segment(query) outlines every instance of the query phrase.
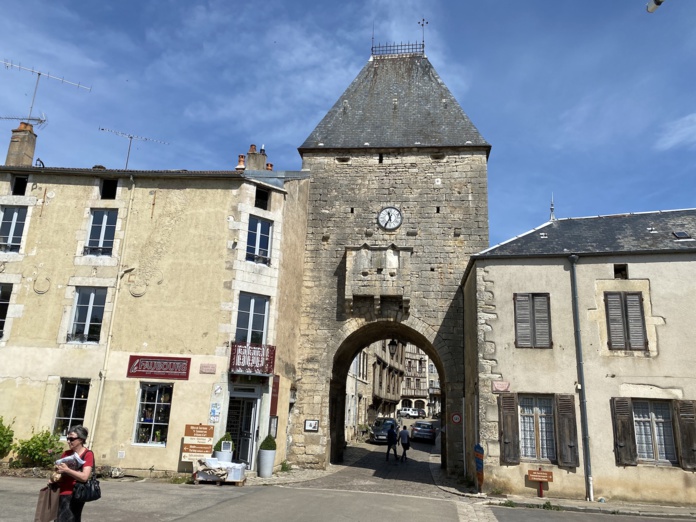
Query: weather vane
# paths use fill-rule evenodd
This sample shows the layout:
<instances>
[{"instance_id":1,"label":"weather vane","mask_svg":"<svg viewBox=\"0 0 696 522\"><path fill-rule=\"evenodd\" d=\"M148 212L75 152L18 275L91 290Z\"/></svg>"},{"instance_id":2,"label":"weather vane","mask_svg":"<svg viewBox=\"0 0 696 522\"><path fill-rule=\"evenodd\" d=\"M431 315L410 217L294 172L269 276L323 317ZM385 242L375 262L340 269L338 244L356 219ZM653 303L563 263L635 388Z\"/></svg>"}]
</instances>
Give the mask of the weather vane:
<instances>
[{"instance_id":1,"label":"weather vane","mask_svg":"<svg viewBox=\"0 0 696 522\"><path fill-rule=\"evenodd\" d=\"M418 22L418 26L419 24L422 28L422 40L423 50L425 46L424 41L424 30L426 25L428 25L428 21L424 18L422 20Z\"/></svg>"}]
</instances>

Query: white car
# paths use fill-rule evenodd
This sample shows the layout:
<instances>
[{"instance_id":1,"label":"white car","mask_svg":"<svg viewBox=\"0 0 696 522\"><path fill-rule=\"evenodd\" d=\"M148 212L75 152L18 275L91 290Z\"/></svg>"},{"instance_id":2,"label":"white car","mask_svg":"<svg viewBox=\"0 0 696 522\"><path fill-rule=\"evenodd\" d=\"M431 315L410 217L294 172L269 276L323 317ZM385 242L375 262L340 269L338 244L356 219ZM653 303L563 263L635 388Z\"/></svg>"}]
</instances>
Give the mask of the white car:
<instances>
[{"instance_id":1,"label":"white car","mask_svg":"<svg viewBox=\"0 0 696 522\"><path fill-rule=\"evenodd\" d=\"M419 416L419 412L417 408L402 408L400 411L400 416L403 418L418 418Z\"/></svg>"}]
</instances>

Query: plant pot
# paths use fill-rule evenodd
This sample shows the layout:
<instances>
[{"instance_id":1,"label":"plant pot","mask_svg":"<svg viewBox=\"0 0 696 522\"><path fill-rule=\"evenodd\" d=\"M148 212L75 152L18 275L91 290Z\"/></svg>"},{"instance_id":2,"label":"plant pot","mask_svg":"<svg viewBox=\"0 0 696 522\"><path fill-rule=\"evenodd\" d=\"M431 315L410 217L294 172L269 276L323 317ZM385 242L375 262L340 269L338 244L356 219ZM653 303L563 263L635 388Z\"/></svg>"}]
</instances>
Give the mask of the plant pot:
<instances>
[{"instance_id":1,"label":"plant pot","mask_svg":"<svg viewBox=\"0 0 696 522\"><path fill-rule=\"evenodd\" d=\"M276 450L259 450L258 459L258 466L257 473L260 478L268 478L272 476L273 472Z\"/></svg>"},{"instance_id":2,"label":"plant pot","mask_svg":"<svg viewBox=\"0 0 696 522\"><path fill-rule=\"evenodd\" d=\"M223 462L232 462L232 458L233 452L231 451L215 451L214 453L214 457L218 459L218 461Z\"/></svg>"}]
</instances>

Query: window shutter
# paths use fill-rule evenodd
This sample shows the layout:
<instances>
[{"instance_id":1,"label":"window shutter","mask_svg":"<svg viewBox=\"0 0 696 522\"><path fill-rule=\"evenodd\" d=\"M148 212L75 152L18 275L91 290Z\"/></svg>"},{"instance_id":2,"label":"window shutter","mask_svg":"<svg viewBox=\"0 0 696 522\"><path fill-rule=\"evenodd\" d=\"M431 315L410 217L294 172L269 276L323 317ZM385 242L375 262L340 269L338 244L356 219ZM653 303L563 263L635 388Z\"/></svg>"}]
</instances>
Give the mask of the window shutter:
<instances>
[{"instance_id":1,"label":"window shutter","mask_svg":"<svg viewBox=\"0 0 696 522\"><path fill-rule=\"evenodd\" d=\"M549 305L549 297L548 293L543 295L533 295L534 317L534 329L535 333L533 346L539 348L551 348L551 342L550 318Z\"/></svg>"},{"instance_id":2,"label":"window shutter","mask_svg":"<svg viewBox=\"0 0 696 522\"><path fill-rule=\"evenodd\" d=\"M557 442L558 453L557 457L559 466L564 467L579 467L579 455L575 407L573 395L561 395L559 394L555 396L555 410Z\"/></svg>"},{"instance_id":3,"label":"window shutter","mask_svg":"<svg viewBox=\"0 0 696 522\"><path fill-rule=\"evenodd\" d=\"M518 347L532 347L531 315L531 311L530 294L514 294L515 308L515 323L516 345Z\"/></svg>"},{"instance_id":4,"label":"window shutter","mask_svg":"<svg viewBox=\"0 0 696 522\"><path fill-rule=\"evenodd\" d=\"M517 394L511 393L504 393L499 396L499 411L500 433L501 457L502 463L511 464L520 464L519 426L518 413L518 399Z\"/></svg>"},{"instance_id":5,"label":"window shutter","mask_svg":"<svg viewBox=\"0 0 696 522\"><path fill-rule=\"evenodd\" d=\"M683 469L691 471L696 471L696 401L690 401L678 400L674 402L676 422L678 431L678 443L680 464Z\"/></svg>"},{"instance_id":6,"label":"window shutter","mask_svg":"<svg viewBox=\"0 0 696 522\"><path fill-rule=\"evenodd\" d=\"M642 293L629 293L625 294L628 326L629 348L632 349L643 350L647 348L642 298Z\"/></svg>"},{"instance_id":7,"label":"window shutter","mask_svg":"<svg viewBox=\"0 0 696 522\"><path fill-rule=\"evenodd\" d=\"M614 448L616 464L623 466L631 465L633 466L637 465L637 451L633 418L632 401L630 398L612 398L611 401L613 426L614 430Z\"/></svg>"},{"instance_id":8,"label":"window shutter","mask_svg":"<svg viewBox=\"0 0 696 522\"><path fill-rule=\"evenodd\" d=\"M627 349L623 311L623 301L620 293L614 292L607 292L605 295L605 302L607 319L608 333L608 343L610 349Z\"/></svg>"}]
</instances>

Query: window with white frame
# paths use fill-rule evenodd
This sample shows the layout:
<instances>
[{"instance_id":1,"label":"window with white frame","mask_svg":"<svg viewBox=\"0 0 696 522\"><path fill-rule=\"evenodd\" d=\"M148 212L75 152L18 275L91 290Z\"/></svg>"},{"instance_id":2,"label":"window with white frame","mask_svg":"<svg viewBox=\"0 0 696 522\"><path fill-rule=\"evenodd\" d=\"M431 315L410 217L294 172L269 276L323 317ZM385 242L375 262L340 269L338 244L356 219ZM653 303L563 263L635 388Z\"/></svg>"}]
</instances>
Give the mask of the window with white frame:
<instances>
[{"instance_id":1,"label":"window with white frame","mask_svg":"<svg viewBox=\"0 0 696 522\"><path fill-rule=\"evenodd\" d=\"M83 252L84 255L111 256L113 251L114 239L116 227L117 213L117 209L92 209L89 236Z\"/></svg>"},{"instance_id":2,"label":"window with white frame","mask_svg":"<svg viewBox=\"0 0 696 522\"><path fill-rule=\"evenodd\" d=\"M520 443L521 457L526 458L544 460L556 460L553 402L553 397L537 396L519 396L520 425Z\"/></svg>"},{"instance_id":3,"label":"window with white frame","mask_svg":"<svg viewBox=\"0 0 696 522\"><path fill-rule=\"evenodd\" d=\"M5 323L7 318L10 300L12 292L13 285L4 283L5 284L0 284L0 339L4 337Z\"/></svg>"},{"instance_id":4,"label":"window with white frame","mask_svg":"<svg viewBox=\"0 0 696 522\"><path fill-rule=\"evenodd\" d=\"M65 438L71 427L84 424L86 407L90 389L90 380L86 379L74 379L66 378L61 380L61 388L59 401L55 419L53 433Z\"/></svg>"},{"instance_id":5,"label":"window with white frame","mask_svg":"<svg viewBox=\"0 0 696 522\"><path fill-rule=\"evenodd\" d=\"M670 403L666 401L654 401L633 399L633 416L635 429L638 458L643 461L651 461L676 462L677 458L675 446Z\"/></svg>"},{"instance_id":6,"label":"window with white frame","mask_svg":"<svg viewBox=\"0 0 696 522\"><path fill-rule=\"evenodd\" d=\"M67 337L67 342L90 343L98 343L100 339L101 330L107 293L107 289L102 287L77 287L75 291L74 311L73 320L70 330Z\"/></svg>"},{"instance_id":7,"label":"window with white frame","mask_svg":"<svg viewBox=\"0 0 696 522\"><path fill-rule=\"evenodd\" d=\"M134 443L145 444L155 444L166 445L167 439L171 408L171 402L173 390L173 384L167 383L141 383L138 407L138 415L135 432Z\"/></svg>"},{"instance_id":8,"label":"window with white frame","mask_svg":"<svg viewBox=\"0 0 696 522\"><path fill-rule=\"evenodd\" d=\"M272 222L254 216L250 216L247 240L246 255L246 260L270 265L270 254L272 231Z\"/></svg>"},{"instance_id":9,"label":"window with white frame","mask_svg":"<svg viewBox=\"0 0 696 522\"><path fill-rule=\"evenodd\" d=\"M269 303L269 297L243 292L240 294L236 329L235 342L261 345L266 343L267 324Z\"/></svg>"},{"instance_id":10,"label":"window with white frame","mask_svg":"<svg viewBox=\"0 0 696 522\"><path fill-rule=\"evenodd\" d=\"M19 252L27 214L27 207L19 206L2 206L0 210L2 214L2 220L0 226L0 251L11 252Z\"/></svg>"}]
</instances>

